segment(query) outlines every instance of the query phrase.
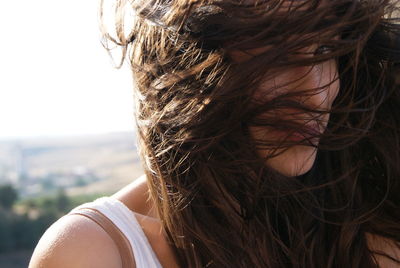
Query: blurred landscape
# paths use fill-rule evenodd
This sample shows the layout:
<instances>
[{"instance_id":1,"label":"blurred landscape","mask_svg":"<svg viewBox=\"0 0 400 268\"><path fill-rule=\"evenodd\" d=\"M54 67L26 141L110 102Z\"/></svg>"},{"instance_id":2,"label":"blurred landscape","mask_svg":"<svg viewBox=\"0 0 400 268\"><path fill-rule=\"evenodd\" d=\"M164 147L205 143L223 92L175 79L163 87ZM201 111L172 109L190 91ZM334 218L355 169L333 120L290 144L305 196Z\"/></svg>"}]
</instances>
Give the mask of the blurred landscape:
<instances>
[{"instance_id":1,"label":"blurred landscape","mask_svg":"<svg viewBox=\"0 0 400 268\"><path fill-rule=\"evenodd\" d=\"M112 194L131 182L143 173L137 152L135 134L130 131L106 134L64 137L30 138L0 141L0 267L5 268L27 267L31 255L34 247L45 230L55 221L74 207L85 202L91 201L98 197Z\"/></svg>"}]
</instances>

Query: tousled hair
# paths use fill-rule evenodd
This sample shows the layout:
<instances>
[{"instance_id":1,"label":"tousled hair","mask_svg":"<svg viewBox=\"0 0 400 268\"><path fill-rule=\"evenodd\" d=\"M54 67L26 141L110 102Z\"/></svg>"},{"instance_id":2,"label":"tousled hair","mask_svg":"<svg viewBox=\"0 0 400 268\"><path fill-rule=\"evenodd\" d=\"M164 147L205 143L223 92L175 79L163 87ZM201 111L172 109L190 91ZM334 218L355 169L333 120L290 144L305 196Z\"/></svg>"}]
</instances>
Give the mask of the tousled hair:
<instances>
[{"instance_id":1,"label":"tousled hair","mask_svg":"<svg viewBox=\"0 0 400 268\"><path fill-rule=\"evenodd\" d=\"M135 82L136 121L139 137L139 149L152 197L181 267L377 267L376 257L389 259L400 265L400 259L375 249L369 242L369 237L382 236L395 247L400 246L400 93L396 77L400 60L398 11L398 1L380 0L272 0L250 1L224 0L115 0L115 36L101 23L105 47L110 50L109 42L119 45L124 59L129 60ZM327 89L329 83L316 88L278 94L279 90L297 82L291 81L265 89L261 100L254 97L262 84L288 68L307 66L311 69L332 58L337 62L338 74L330 83L340 80L340 92L328 111L310 107L298 100ZM304 131L302 123L279 116L275 111L296 110L296 116L304 115L304 121L319 121L324 114L331 114L325 133L319 134L320 143L316 146L307 137L295 144L286 138L280 141L254 138L249 131L249 127L265 127L289 131ZM297 144L318 147L317 157L311 170L300 176L284 176L266 165L266 161ZM326 53L308 53L305 49L317 43L329 48ZM258 154L260 148L272 148L271 153L265 156ZM248 55L239 61L232 57L237 51ZM259 54L251 53L258 48L263 48ZM103 22L105 11L103 7L100 14Z\"/></svg>"}]
</instances>

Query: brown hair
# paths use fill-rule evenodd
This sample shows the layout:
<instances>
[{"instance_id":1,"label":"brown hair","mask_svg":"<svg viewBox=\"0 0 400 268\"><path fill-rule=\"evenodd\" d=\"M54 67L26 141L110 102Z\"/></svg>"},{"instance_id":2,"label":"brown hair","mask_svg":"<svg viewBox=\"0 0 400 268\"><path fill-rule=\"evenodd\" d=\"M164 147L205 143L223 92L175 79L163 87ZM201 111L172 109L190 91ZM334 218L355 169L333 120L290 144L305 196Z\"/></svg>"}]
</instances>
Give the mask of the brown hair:
<instances>
[{"instance_id":1,"label":"brown hair","mask_svg":"<svg viewBox=\"0 0 400 268\"><path fill-rule=\"evenodd\" d=\"M395 80L400 57L397 1L379 0L266 0L262 1L210 0L149 0L115 0L116 36L112 36L103 26L104 39L120 45L124 58L129 58L136 84L136 114L140 152L151 192L161 220L182 267L376 267L375 256L382 255L396 263L400 262L385 252L377 252L368 245L367 234L379 235L392 241L394 246L400 246L400 92ZM303 128L299 123L264 115L283 108L295 109L318 120L322 114L331 113L326 131L321 136L316 162L310 171L301 176L286 177L265 165L265 158L256 153L257 149L265 147L277 149L268 158L294 145L285 139L281 142L253 139L249 133L249 126L265 126L295 131ZM331 110L323 111L308 107L297 100L329 86L274 96L274 92L287 85L279 85L266 91L269 101L256 101L253 96L261 84L286 68L297 66L312 66L333 58L337 60L339 70L340 92ZM330 47L328 52L310 55L298 52L315 43ZM231 56L234 51L247 52L260 47L265 48L257 55L251 55L243 61L234 61ZM123 24L127 15L134 19L129 25ZM314 146L307 138L299 143Z\"/></svg>"}]
</instances>

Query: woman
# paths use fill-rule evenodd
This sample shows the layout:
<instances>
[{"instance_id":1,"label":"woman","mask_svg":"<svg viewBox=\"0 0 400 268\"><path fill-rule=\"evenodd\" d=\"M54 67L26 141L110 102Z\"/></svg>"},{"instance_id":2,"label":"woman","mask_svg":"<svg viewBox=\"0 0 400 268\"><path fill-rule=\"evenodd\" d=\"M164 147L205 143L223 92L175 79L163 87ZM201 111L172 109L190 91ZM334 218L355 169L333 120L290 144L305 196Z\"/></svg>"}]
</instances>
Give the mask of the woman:
<instances>
[{"instance_id":1,"label":"woman","mask_svg":"<svg viewBox=\"0 0 400 268\"><path fill-rule=\"evenodd\" d=\"M396 68L400 58L397 1L377 0L287 0L241 1L231 0L123 1L116 2L116 38L103 28L105 39L121 46L125 57L129 58L136 84L136 115L139 138L139 147L146 176L112 196L134 212L162 267L400 267L400 94L396 79ZM120 267L117 249L108 236L93 222L77 215L59 219L45 234L32 256L31 267ZM132 18L130 25L123 23Z\"/></svg>"}]
</instances>

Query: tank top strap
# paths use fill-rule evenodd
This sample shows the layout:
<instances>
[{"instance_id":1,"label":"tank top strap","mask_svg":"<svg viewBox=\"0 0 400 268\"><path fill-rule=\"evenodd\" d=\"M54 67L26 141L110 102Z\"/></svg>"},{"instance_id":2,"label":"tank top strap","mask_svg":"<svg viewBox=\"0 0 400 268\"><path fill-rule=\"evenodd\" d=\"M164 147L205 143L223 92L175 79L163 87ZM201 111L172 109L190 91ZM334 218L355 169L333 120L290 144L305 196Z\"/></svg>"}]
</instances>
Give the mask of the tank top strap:
<instances>
[{"instance_id":1,"label":"tank top strap","mask_svg":"<svg viewBox=\"0 0 400 268\"><path fill-rule=\"evenodd\" d=\"M115 224L126 237L131 245L136 265L136 268L162 268L160 263L145 234L135 215L135 213L128 208L124 203L113 197L105 196L106 197L101 197L91 202L82 204L71 210L70 213L75 212L82 208L92 208L96 209L102 213Z\"/></svg>"}]
</instances>

